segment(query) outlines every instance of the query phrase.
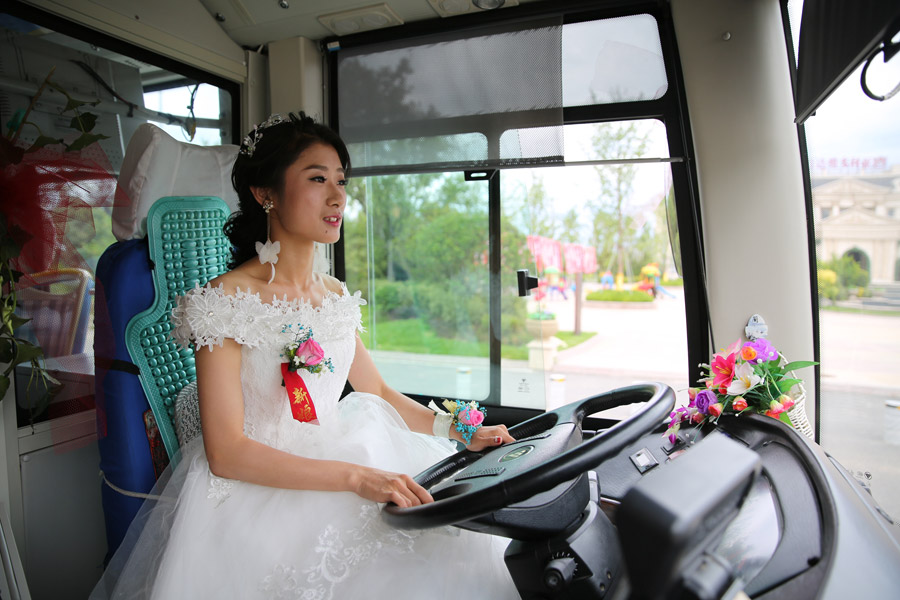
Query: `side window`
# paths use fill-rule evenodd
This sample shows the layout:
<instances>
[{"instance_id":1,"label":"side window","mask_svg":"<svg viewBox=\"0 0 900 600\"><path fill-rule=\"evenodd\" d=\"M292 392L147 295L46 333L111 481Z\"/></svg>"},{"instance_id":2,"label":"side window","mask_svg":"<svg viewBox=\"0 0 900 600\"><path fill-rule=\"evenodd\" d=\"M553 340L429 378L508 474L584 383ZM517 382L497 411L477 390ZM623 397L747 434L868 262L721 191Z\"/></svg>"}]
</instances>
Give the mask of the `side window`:
<instances>
[{"instance_id":1,"label":"side window","mask_svg":"<svg viewBox=\"0 0 900 600\"><path fill-rule=\"evenodd\" d=\"M820 332L820 444L863 483L889 514L900 514L900 472L894 459L900 442L900 380L897 375L896 357L900 356L900 165L900 114L897 97L879 103L865 96L860 84L862 65L836 89L804 124L807 143L815 238ZM869 89L878 94L886 94L900 79L900 61L885 62L878 56L867 71ZM802 2L789 4L793 25L798 24Z\"/></svg>"},{"instance_id":2,"label":"side window","mask_svg":"<svg viewBox=\"0 0 900 600\"><path fill-rule=\"evenodd\" d=\"M487 182L465 180L462 172L420 175L372 176L350 180L345 221L346 280L349 288L362 290L369 303L364 308L365 342L387 383L407 393L456 398L487 399L489 392L489 299Z\"/></svg>"},{"instance_id":3,"label":"side window","mask_svg":"<svg viewBox=\"0 0 900 600\"><path fill-rule=\"evenodd\" d=\"M663 381L676 389L688 388L684 301L678 247L665 127L658 121L647 120L565 126L567 166L502 171L501 185L503 214L502 237L526 239L527 255L520 259L522 269L533 264L539 285L527 302L524 334L504 348L504 357L511 358L503 368L502 404L547 410L616 387L647 379Z\"/></svg>"},{"instance_id":4,"label":"side window","mask_svg":"<svg viewBox=\"0 0 900 600\"><path fill-rule=\"evenodd\" d=\"M17 210L3 210L3 260L22 273L16 296L16 312L29 321L16 324L15 335L26 342L20 348L40 347L46 369L61 385L34 380L30 360L15 367L18 424L22 426L75 414L85 415L92 409L95 274L100 254L117 241L112 230L112 207L117 201L115 187L127 145L139 126L149 122L165 130L177 141L205 145L232 143L232 94L237 87L219 87L146 63L146 55L138 58L7 15L2 15L0 51L0 120L4 125L4 195L20 200ZM12 274L4 272L4 285Z\"/></svg>"},{"instance_id":5,"label":"side window","mask_svg":"<svg viewBox=\"0 0 900 600\"><path fill-rule=\"evenodd\" d=\"M660 380L680 390L688 387L689 362L673 172L683 178L682 150L669 150L673 137L662 120L646 116L664 114L677 121L656 17L646 14L577 21L555 16L515 32L476 32L473 39L498 58L489 65L466 63L466 31L448 33L449 42L392 41L335 52L338 120L349 147L357 175L350 185L344 240L347 286L362 289L368 300L366 344L389 383L406 394L486 400L496 405L544 410L635 381ZM539 285L525 298L517 294L517 272L526 268ZM527 53L543 57L542 78L533 68L522 71L518 57ZM361 102L360 82L378 82L379 102ZM436 81L434 64L446 65Z\"/></svg>"}]
</instances>

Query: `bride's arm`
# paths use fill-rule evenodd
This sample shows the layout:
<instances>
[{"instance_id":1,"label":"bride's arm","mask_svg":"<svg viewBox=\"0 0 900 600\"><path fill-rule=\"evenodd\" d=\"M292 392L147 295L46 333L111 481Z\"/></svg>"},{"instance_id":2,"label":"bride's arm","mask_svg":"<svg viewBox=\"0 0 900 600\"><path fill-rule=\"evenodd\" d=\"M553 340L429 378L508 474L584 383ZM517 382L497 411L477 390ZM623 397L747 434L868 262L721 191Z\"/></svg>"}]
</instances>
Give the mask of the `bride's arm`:
<instances>
[{"instance_id":1,"label":"bride's arm","mask_svg":"<svg viewBox=\"0 0 900 600\"><path fill-rule=\"evenodd\" d=\"M433 431L434 412L388 386L381 376L370 355L357 334L355 355L348 378L355 391L371 393L384 399L394 407L412 431L431 435ZM470 450L477 451L489 446L495 446L514 441L503 424L495 426L485 426L478 429L472 437L471 443L467 446ZM461 433L451 428L450 434L453 439L462 442Z\"/></svg>"},{"instance_id":2,"label":"bride's arm","mask_svg":"<svg viewBox=\"0 0 900 600\"><path fill-rule=\"evenodd\" d=\"M345 462L314 459L292 455L246 437L244 433L244 408L240 376L241 348L233 339L225 339L223 345L210 351L204 348L196 351L196 363L202 436L211 472L217 476L280 488L334 491L350 491L370 500L381 502L391 501L404 507L431 501L430 495L407 475L386 472Z\"/></svg>"}]
</instances>

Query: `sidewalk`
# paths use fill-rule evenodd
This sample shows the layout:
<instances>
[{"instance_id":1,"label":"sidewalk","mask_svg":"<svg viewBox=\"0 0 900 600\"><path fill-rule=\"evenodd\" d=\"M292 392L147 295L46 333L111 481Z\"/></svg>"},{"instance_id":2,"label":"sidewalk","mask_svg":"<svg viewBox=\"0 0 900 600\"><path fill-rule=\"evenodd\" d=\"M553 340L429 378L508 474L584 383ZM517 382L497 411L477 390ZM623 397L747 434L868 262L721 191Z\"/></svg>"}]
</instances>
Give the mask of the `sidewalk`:
<instances>
[{"instance_id":1,"label":"sidewalk","mask_svg":"<svg viewBox=\"0 0 900 600\"><path fill-rule=\"evenodd\" d=\"M531 369L526 361L503 360L501 367L501 387L504 405L551 409L595 394L641 381L659 381L672 387L680 397L696 382L690 382L682 289L668 288L675 297L658 299L650 308L610 308L586 302L582 311L582 331L598 333L582 344L559 351L553 368ZM900 398L900 317L825 312L821 313L821 333L822 391L839 393L858 392L877 397ZM373 354L384 378L408 392L453 397L485 397L489 386L489 367L487 358L411 354L376 350ZM574 300L547 300L544 308L556 314L562 331L572 331L574 327Z\"/></svg>"},{"instance_id":2,"label":"sidewalk","mask_svg":"<svg viewBox=\"0 0 900 600\"><path fill-rule=\"evenodd\" d=\"M666 288L676 297L658 299L652 309L601 308L586 302L582 311L582 331L598 331L596 336L578 346L560 351L554 372L575 374L587 372L640 373L663 378L686 379L689 367L687 353L683 295L681 288ZM821 384L826 389L857 389L864 386L870 392L899 397L900 391L900 317L821 311L820 319ZM574 326L574 300L546 301L547 311L556 312L561 331L571 331Z\"/></svg>"}]
</instances>

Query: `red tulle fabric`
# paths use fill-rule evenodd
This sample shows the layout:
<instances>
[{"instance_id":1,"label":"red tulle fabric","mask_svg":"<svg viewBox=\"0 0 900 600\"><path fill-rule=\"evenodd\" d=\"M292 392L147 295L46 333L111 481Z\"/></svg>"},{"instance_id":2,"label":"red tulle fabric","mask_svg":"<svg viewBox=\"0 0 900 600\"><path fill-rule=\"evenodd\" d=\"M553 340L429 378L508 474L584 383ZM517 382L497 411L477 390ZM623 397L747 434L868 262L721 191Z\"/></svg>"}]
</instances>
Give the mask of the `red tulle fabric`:
<instances>
[{"instance_id":1,"label":"red tulle fabric","mask_svg":"<svg viewBox=\"0 0 900 600\"><path fill-rule=\"evenodd\" d=\"M26 286L34 284L28 279L29 274L64 267L87 268L86 262L67 236L67 228L71 222L82 222L93 228L93 208L112 207L115 200L116 177L104 152L96 145L78 152L63 152L59 149L45 148L25 155L21 163L8 165L0 169L0 209L7 219L7 228L14 240L22 249L19 257L11 261L13 267L26 275L19 284Z\"/></svg>"}]
</instances>

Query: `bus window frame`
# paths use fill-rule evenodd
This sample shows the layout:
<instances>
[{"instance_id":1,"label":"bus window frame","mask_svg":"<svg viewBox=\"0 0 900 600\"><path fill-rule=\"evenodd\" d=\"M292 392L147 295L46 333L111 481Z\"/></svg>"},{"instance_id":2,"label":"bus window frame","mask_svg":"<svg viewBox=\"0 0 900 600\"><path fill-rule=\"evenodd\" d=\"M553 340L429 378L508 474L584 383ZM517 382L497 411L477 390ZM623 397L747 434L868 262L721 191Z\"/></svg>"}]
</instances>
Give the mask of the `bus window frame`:
<instances>
[{"instance_id":1,"label":"bus window frame","mask_svg":"<svg viewBox=\"0 0 900 600\"><path fill-rule=\"evenodd\" d=\"M122 55L160 68L182 76L183 80L209 84L227 92L231 97L231 121L230 126L232 134L230 143L239 145L241 136L241 84L237 82L215 75L122 40L97 31L35 7L25 4L19 0L11 0L0 12L46 28L63 35L71 37Z\"/></svg>"},{"instance_id":2,"label":"bus window frame","mask_svg":"<svg viewBox=\"0 0 900 600\"><path fill-rule=\"evenodd\" d=\"M683 80L671 12L667 4L657 2L631 3L615 1L598 8L595 2L571 2L557 4L551 7L544 3L523 5L489 13L454 18L452 24L436 20L410 24L379 31L322 40L321 45L326 57L326 98L330 126L340 132L337 86L337 53L342 49L379 43L389 40L412 39L452 31L477 30L488 32L493 24L544 17L562 17L563 24L645 14L652 16L657 23L668 85L666 92L659 99L563 108L563 125L646 119L659 119L665 126L670 155L682 159L671 164L678 226L681 243L681 262L684 290L689 381L697 381L701 375L698 364L708 362L713 341L711 333L698 191L698 180ZM484 403L491 407L492 418L505 422L514 422L535 414L535 410L500 405L500 337L498 331L500 320L498 287L500 278L499 244L500 184L501 173L489 181L489 200L490 289L490 393ZM343 235L334 248L335 276L342 281L347 277ZM418 401L426 404L433 396L409 394Z\"/></svg>"}]
</instances>

